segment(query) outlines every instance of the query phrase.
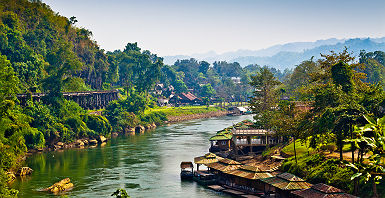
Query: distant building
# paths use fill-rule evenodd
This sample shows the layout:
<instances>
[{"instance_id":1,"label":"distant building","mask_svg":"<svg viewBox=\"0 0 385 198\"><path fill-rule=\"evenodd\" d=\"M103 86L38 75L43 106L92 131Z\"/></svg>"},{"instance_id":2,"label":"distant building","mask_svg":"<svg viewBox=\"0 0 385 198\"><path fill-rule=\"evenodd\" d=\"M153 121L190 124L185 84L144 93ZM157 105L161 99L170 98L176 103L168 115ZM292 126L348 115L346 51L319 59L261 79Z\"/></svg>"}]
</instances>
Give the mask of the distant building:
<instances>
[{"instance_id":1,"label":"distant building","mask_svg":"<svg viewBox=\"0 0 385 198\"><path fill-rule=\"evenodd\" d=\"M176 106L181 105L196 105L194 104L202 105L203 103L203 102L201 98L199 98L190 92L186 92L188 93L182 93L178 95L170 95L170 100L168 101Z\"/></svg>"},{"instance_id":2,"label":"distant building","mask_svg":"<svg viewBox=\"0 0 385 198\"><path fill-rule=\"evenodd\" d=\"M178 96L180 97L180 102L186 104L203 104L203 103L202 99L201 99L197 97L193 94L190 92L186 92L188 93L182 93Z\"/></svg>"},{"instance_id":3,"label":"distant building","mask_svg":"<svg viewBox=\"0 0 385 198\"><path fill-rule=\"evenodd\" d=\"M161 97L157 99L157 102L159 106L167 106L169 103L169 98L165 98Z\"/></svg>"},{"instance_id":4,"label":"distant building","mask_svg":"<svg viewBox=\"0 0 385 198\"><path fill-rule=\"evenodd\" d=\"M238 84L242 83L241 82L241 78L239 77L231 77L231 81L232 79L233 83Z\"/></svg>"}]
</instances>

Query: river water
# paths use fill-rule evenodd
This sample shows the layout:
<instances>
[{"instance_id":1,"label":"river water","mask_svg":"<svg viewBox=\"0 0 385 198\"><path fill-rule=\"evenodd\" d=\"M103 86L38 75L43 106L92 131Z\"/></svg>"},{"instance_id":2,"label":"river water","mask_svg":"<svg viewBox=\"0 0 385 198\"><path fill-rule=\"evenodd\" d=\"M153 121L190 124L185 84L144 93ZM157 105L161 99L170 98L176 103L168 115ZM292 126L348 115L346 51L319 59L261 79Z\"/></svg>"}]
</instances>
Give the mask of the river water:
<instances>
[{"instance_id":1,"label":"river water","mask_svg":"<svg viewBox=\"0 0 385 198\"><path fill-rule=\"evenodd\" d=\"M12 187L19 190L19 197L52 197L53 195L39 191L68 176L75 186L70 192L66 193L69 197L109 197L118 188L124 188L131 197L197 197L202 198L223 196L227 195L201 187L194 182L180 181L180 161L193 161L194 157L207 153L210 144L208 139L218 131L244 119L252 119L251 115L244 116L222 117L189 121L161 127L149 132L128 136L121 136L111 139L106 145L93 148L63 150L36 154L28 158L25 163L34 170L33 175L15 181Z\"/></svg>"}]
</instances>

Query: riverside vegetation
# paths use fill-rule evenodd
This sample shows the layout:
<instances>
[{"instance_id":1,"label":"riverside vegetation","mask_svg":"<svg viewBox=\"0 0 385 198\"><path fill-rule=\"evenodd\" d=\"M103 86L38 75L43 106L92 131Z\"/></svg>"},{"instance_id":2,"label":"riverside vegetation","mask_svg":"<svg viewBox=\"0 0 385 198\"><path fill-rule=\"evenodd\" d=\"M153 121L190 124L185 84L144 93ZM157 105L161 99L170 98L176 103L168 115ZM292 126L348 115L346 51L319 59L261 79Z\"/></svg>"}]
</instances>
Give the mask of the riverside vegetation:
<instances>
[{"instance_id":1,"label":"riverside vegetation","mask_svg":"<svg viewBox=\"0 0 385 198\"><path fill-rule=\"evenodd\" d=\"M384 107L385 103L384 80L383 82L385 53L379 51L372 53L362 51L357 62L346 49L342 52L322 55L322 59L315 61L311 59L303 62L295 68L292 74L288 75L285 81L281 83L268 69L262 69L260 73L252 77L251 85L255 87L254 97L250 104L254 112L257 127L273 129L281 136L293 142L281 150L284 153L290 153L293 157L286 159L281 168L283 170L302 177L313 183L321 182L335 186L362 197L378 197L385 194L382 177L385 173L385 150L384 134L385 128L385 114ZM280 100L283 95L287 96L285 100Z\"/></svg>"},{"instance_id":2,"label":"riverside vegetation","mask_svg":"<svg viewBox=\"0 0 385 198\"><path fill-rule=\"evenodd\" d=\"M190 89L210 103L210 98L216 97L219 102L245 101L252 96L255 87L257 91L251 105L257 115L257 124L261 127L274 128L287 137L292 137L309 143L310 147L320 150L326 145L335 144L341 151L340 159L333 161L339 171L343 167L354 179L354 190L363 185L365 179L373 183L373 192L376 193L376 183L380 182L383 163L383 150L379 147L381 136L377 136L382 129L382 119L377 124L370 117L383 117L384 92L382 87L385 82L384 52L361 52L359 62L353 62L353 58L345 51L339 54L333 53L318 61L308 60L297 66L293 71L287 70L282 72L273 68L252 65L242 68L238 63L216 62L211 65L204 61L199 62L195 59L179 60L173 65L164 65L161 58L147 50L140 49L136 43L128 43L123 51L105 52L92 38L92 31L76 26L77 21L76 17L66 18L52 11L49 6L40 1L14 0L0 1L0 196L5 197L17 197L17 191L7 187L7 171L16 171L28 149L40 149L58 142L71 142L81 138L93 138L100 135L109 136L112 131L123 131L127 128L154 123L159 124L167 120L167 116L186 115L220 110L213 107L159 108L154 99L161 96L150 93L156 83L173 86L176 93L182 93ZM118 87L122 97L117 101L111 102L101 115L90 114L76 103L62 98L61 91L72 91L109 90ZM24 108L19 105L16 94L32 92L44 92L48 95L40 102L29 101ZM308 115L297 113L292 101L279 102L278 97L288 95L292 100L310 102L313 108ZM345 144L351 144L352 157L355 150L359 151L355 161L349 164L343 160L342 149ZM295 151L295 164L290 161L284 166L293 171L312 165L300 162L307 157L297 156ZM373 126L365 129L355 128L369 123L362 117L369 114L368 119ZM320 156L317 163L327 159ZM235 83L232 78L239 78L239 83ZM363 158L368 153L375 157ZM351 185L342 187L349 190Z\"/></svg>"}]
</instances>

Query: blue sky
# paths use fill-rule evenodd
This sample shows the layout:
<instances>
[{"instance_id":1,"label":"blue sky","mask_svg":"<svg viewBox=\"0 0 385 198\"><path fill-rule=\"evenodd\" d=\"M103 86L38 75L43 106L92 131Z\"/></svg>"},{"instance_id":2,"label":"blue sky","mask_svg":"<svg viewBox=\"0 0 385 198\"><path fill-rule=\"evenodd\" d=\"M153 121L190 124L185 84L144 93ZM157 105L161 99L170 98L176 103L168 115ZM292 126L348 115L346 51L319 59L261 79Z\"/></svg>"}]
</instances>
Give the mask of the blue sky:
<instances>
[{"instance_id":1,"label":"blue sky","mask_svg":"<svg viewBox=\"0 0 385 198\"><path fill-rule=\"evenodd\" d=\"M103 49L109 50L122 49L129 42L137 42L142 49L147 49L161 56L169 55L201 53L212 51L220 53L242 49L258 50L273 45L301 41L313 41L331 38L376 37L385 37L385 0L322 0L317 1L313 0L194 0L190 1L178 0L62 0L42 0L56 12L67 17L76 16L78 21L77 26L86 28L93 32L93 37Z\"/></svg>"}]
</instances>

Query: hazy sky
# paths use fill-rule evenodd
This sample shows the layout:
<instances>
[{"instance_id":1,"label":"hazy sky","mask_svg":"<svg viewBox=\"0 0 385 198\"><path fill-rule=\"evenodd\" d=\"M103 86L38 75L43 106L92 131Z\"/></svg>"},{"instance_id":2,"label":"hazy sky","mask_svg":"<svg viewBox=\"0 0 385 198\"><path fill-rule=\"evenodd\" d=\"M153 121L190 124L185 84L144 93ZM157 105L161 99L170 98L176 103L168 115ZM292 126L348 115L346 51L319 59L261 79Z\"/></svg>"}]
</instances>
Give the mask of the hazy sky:
<instances>
[{"instance_id":1,"label":"hazy sky","mask_svg":"<svg viewBox=\"0 0 385 198\"><path fill-rule=\"evenodd\" d=\"M203 53L212 50L219 53L241 49L249 49L254 50L268 47L272 45L300 41L313 41L321 39L336 38L369 37L385 37L385 0L263 0L193 0L189 1L181 0L49 0L42 0L56 12L67 17L76 16L78 21L77 26L86 28L93 32L93 37L103 49L111 51L117 49L123 49L128 42L137 42L142 49L147 49L161 56L181 54Z\"/></svg>"}]
</instances>

